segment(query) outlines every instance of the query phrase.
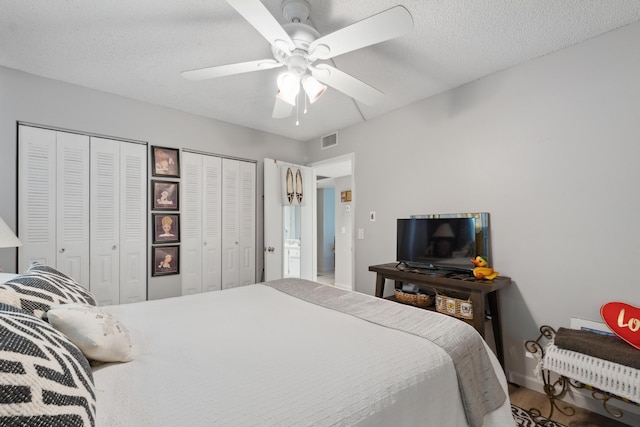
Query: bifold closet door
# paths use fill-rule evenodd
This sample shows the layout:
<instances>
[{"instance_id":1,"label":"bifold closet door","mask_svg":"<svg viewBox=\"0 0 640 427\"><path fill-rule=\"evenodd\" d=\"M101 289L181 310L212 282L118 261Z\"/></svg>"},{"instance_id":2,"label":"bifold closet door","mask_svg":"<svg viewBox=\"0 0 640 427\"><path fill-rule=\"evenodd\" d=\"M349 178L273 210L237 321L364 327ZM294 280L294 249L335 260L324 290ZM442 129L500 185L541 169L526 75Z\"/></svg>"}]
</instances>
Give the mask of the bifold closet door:
<instances>
[{"instance_id":1,"label":"bifold closet door","mask_svg":"<svg viewBox=\"0 0 640 427\"><path fill-rule=\"evenodd\" d=\"M147 211L148 195L147 188L147 146L142 144L122 142L120 154L120 222L119 239L120 243L119 260L120 269L119 276L119 303L125 303L143 301L147 299Z\"/></svg>"},{"instance_id":2,"label":"bifold closet door","mask_svg":"<svg viewBox=\"0 0 640 427\"><path fill-rule=\"evenodd\" d=\"M90 280L89 263L89 136L20 125L18 131L19 144L18 149L18 212L19 221L18 234L23 243L19 250L19 271L23 272L34 262L51 266L65 273L88 289Z\"/></svg>"},{"instance_id":3,"label":"bifold closet door","mask_svg":"<svg viewBox=\"0 0 640 427\"><path fill-rule=\"evenodd\" d=\"M256 283L256 268L255 264L256 256L256 163L240 162L240 250L239 281L241 285L247 285Z\"/></svg>"},{"instance_id":4,"label":"bifold closet door","mask_svg":"<svg viewBox=\"0 0 640 427\"><path fill-rule=\"evenodd\" d=\"M255 173L256 165L253 163L188 152L182 152L183 171L182 186L183 203L181 216L182 226L181 236L182 264L182 293L186 294L217 290L255 283Z\"/></svg>"},{"instance_id":5,"label":"bifold closet door","mask_svg":"<svg viewBox=\"0 0 640 427\"><path fill-rule=\"evenodd\" d=\"M202 255L202 264L203 286L203 291L213 291L222 289L221 260L221 228L222 224L221 197L221 192L222 160L220 157L208 156L204 155L203 160L203 191L202 234L203 238Z\"/></svg>"},{"instance_id":6,"label":"bifold closet door","mask_svg":"<svg viewBox=\"0 0 640 427\"><path fill-rule=\"evenodd\" d=\"M108 305L146 300L146 147L142 145L92 137L91 142L90 240L91 268L90 290L96 297L100 305Z\"/></svg>"},{"instance_id":7,"label":"bifold closet door","mask_svg":"<svg viewBox=\"0 0 640 427\"><path fill-rule=\"evenodd\" d=\"M221 287L220 256L220 246L221 242L220 231L221 222L220 201L221 194L220 189L222 160L218 157L186 152L182 152L183 171L182 184L182 229L181 233L182 265L182 295L208 291L219 291Z\"/></svg>"},{"instance_id":8,"label":"bifold closet door","mask_svg":"<svg viewBox=\"0 0 640 427\"><path fill-rule=\"evenodd\" d=\"M181 160L182 164L182 192L181 235L181 268L182 290L183 295L202 292L202 248L203 242L202 227L202 156L198 154L183 152Z\"/></svg>"},{"instance_id":9,"label":"bifold closet door","mask_svg":"<svg viewBox=\"0 0 640 427\"><path fill-rule=\"evenodd\" d=\"M182 187L183 202L181 219L182 223L181 241L182 257L182 294L198 293L204 291L213 291L221 289L221 255L220 251L221 241L221 158L212 156L187 152L183 152L182 157L183 170Z\"/></svg>"},{"instance_id":10,"label":"bifold closet door","mask_svg":"<svg viewBox=\"0 0 640 427\"><path fill-rule=\"evenodd\" d=\"M230 159L222 159L222 192L223 196L222 217L222 289L226 289L239 286L255 283L255 191L256 165L252 163Z\"/></svg>"},{"instance_id":11,"label":"bifold closet door","mask_svg":"<svg viewBox=\"0 0 640 427\"><path fill-rule=\"evenodd\" d=\"M90 199L91 225L90 231L91 237L91 284L90 289L97 299L100 305L111 305L119 303L119 214L120 160L119 143L99 138L92 138L91 145L91 195Z\"/></svg>"},{"instance_id":12,"label":"bifold closet door","mask_svg":"<svg viewBox=\"0 0 640 427\"><path fill-rule=\"evenodd\" d=\"M19 249L19 271L25 271L34 261L51 266L63 272L91 291L102 305L146 300L146 274L147 163L147 145L99 138L73 133L20 125L18 132L18 196L19 222L18 233L24 245Z\"/></svg>"}]
</instances>

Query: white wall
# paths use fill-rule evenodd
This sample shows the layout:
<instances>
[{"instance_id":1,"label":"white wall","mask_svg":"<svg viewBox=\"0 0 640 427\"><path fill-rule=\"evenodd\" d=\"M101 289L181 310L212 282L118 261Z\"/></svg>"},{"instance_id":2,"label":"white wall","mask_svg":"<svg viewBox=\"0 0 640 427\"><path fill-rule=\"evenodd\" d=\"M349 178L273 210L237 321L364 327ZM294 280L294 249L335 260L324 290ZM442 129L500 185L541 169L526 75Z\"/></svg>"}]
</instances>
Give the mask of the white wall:
<instances>
[{"instance_id":1,"label":"white wall","mask_svg":"<svg viewBox=\"0 0 640 427\"><path fill-rule=\"evenodd\" d=\"M636 277L640 248L638 213L640 209L640 48L640 22L499 73L368 122L338 131L339 146L322 151L318 140L307 143L311 163L354 151L359 166L355 172L358 201L354 229L364 228L365 240L355 240L355 290L374 295L375 276L367 266L395 261L395 219L412 214L488 211L491 215L494 267L514 280L512 286L500 292L507 368L513 379L531 377L533 366L524 356L523 341L537 337L539 325L568 326L571 316L599 321L599 308L605 302L619 300L640 306L640 294ZM377 211L377 222L368 221L368 211Z\"/></svg>"},{"instance_id":2,"label":"white wall","mask_svg":"<svg viewBox=\"0 0 640 427\"><path fill-rule=\"evenodd\" d=\"M262 230L263 158L268 157L298 163L303 162L305 146L300 142L230 124L151 105L61 82L38 77L0 66L0 157L2 164L0 171L0 215L13 230L17 230L17 179L17 122L21 121L112 137L144 141L152 145L185 148L258 161L257 176L258 209L257 276L259 281L262 269ZM149 297L171 296L180 293L179 275L150 279ZM13 249L0 249L0 263L6 271L15 271L17 250Z\"/></svg>"}]
</instances>

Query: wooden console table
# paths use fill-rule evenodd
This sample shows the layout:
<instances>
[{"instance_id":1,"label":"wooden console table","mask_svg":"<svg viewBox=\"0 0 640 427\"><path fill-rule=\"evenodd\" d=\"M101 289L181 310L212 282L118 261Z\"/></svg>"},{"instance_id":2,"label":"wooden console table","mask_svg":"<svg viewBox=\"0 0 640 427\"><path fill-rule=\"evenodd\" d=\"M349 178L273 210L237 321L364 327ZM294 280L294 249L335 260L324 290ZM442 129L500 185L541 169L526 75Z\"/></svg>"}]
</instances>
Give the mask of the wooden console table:
<instances>
[{"instance_id":1,"label":"wooden console table","mask_svg":"<svg viewBox=\"0 0 640 427\"><path fill-rule=\"evenodd\" d=\"M421 270L408 267L396 267L397 263L370 266L368 271L377 272L375 296L383 298L386 279L395 280L395 289L401 289L403 282L410 283L422 288L436 289L445 293L449 291L469 295L473 308L473 319L469 322L480 334L484 339L485 335L485 294L488 301L496 347L497 357L504 370L504 353L499 306L497 295L497 291L511 283L511 278L503 276L498 276L493 281L479 280L469 275L449 273L439 270Z\"/></svg>"}]
</instances>

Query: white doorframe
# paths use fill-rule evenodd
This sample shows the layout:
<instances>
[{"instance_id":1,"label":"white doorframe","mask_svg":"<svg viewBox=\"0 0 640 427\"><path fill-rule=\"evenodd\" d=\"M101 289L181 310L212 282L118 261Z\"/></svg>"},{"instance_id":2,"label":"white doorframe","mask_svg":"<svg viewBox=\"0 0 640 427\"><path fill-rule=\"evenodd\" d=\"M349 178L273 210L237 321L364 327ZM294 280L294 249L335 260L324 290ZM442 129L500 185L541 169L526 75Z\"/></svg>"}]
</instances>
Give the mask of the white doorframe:
<instances>
[{"instance_id":1,"label":"white doorframe","mask_svg":"<svg viewBox=\"0 0 640 427\"><path fill-rule=\"evenodd\" d=\"M317 182L318 171L331 166L349 163L350 165L351 188L352 194L351 211L351 215L354 220L352 222L351 232L349 237L351 241L351 254L350 258L351 276L351 283L350 290L355 289L355 273L354 269L355 261L355 219L357 192L355 189L355 153L349 153L309 164L307 165L313 170L313 189L317 190ZM313 210L313 241L318 242L318 225L317 210ZM317 273L317 245L313 244L314 281ZM313 190L313 205L317 207L317 192ZM346 176L346 173L341 176Z\"/></svg>"}]
</instances>

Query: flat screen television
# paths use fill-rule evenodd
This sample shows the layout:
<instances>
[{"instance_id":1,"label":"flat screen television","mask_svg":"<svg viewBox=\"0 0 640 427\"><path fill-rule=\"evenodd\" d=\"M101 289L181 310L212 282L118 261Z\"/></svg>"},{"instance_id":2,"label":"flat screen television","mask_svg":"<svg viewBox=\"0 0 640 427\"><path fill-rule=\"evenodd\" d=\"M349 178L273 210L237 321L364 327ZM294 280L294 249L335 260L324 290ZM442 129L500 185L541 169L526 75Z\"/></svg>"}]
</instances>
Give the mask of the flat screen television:
<instances>
[{"instance_id":1,"label":"flat screen television","mask_svg":"<svg viewBox=\"0 0 640 427\"><path fill-rule=\"evenodd\" d=\"M471 271L475 266L469 261L479 255L485 256L491 266L490 253L489 213L460 213L458 214L445 214L419 215L397 220L397 261L414 268L449 270L454 271Z\"/></svg>"}]
</instances>

